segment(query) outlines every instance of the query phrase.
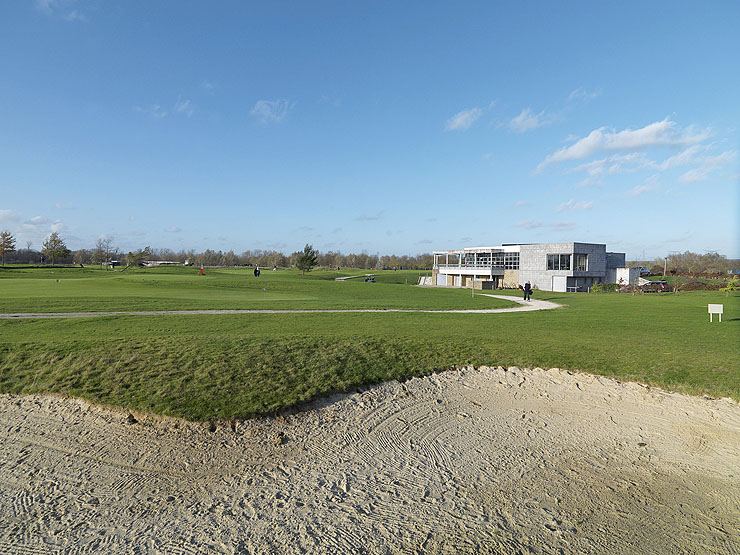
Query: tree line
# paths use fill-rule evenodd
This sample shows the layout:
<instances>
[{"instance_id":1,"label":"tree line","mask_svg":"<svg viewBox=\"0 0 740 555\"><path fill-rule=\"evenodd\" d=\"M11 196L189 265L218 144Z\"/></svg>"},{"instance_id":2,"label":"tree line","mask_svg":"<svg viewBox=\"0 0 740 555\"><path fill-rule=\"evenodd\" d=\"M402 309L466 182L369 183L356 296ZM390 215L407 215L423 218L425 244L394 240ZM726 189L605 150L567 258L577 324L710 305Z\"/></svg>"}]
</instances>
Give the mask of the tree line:
<instances>
[{"instance_id":1,"label":"tree line","mask_svg":"<svg viewBox=\"0 0 740 555\"><path fill-rule=\"evenodd\" d=\"M641 265L647 267L651 274L662 275L665 271L669 275L725 274L732 270L740 268L740 260L730 259L716 252L710 252L703 254L687 251L682 253L674 252L663 258L658 257L650 261L629 263L628 266Z\"/></svg>"},{"instance_id":2,"label":"tree line","mask_svg":"<svg viewBox=\"0 0 740 555\"><path fill-rule=\"evenodd\" d=\"M72 250L67 248L64 240L55 232L45 239L41 249L35 251L31 242L27 242L25 249L16 248L16 238L7 230L0 233L0 253L3 263L28 264L48 263L110 266L114 262L133 265L148 262L172 262L184 264L211 266L228 266L293 267L298 268L305 267L307 253L305 249L288 254L275 250L246 250L240 253L209 249L199 252L192 249L175 251L167 248L144 248L126 253L120 250L111 238L99 238L93 248ZM404 269L427 270L432 269L433 255L426 253L414 256L369 254L364 252L344 254L337 251L318 252L311 248L311 267L367 269L377 270L386 269Z\"/></svg>"}]
</instances>

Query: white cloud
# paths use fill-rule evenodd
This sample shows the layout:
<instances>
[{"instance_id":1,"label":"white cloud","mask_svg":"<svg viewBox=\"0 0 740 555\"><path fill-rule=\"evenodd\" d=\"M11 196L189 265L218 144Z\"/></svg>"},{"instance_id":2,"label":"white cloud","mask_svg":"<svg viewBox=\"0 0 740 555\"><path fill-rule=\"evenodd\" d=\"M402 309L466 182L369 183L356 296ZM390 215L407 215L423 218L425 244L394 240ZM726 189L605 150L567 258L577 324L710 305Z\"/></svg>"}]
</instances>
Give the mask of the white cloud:
<instances>
[{"instance_id":1,"label":"white cloud","mask_svg":"<svg viewBox=\"0 0 740 555\"><path fill-rule=\"evenodd\" d=\"M25 221L24 224L35 226L45 225L46 224L52 222L49 219L41 216L35 216L30 219Z\"/></svg>"},{"instance_id":2,"label":"white cloud","mask_svg":"<svg viewBox=\"0 0 740 555\"><path fill-rule=\"evenodd\" d=\"M51 232L57 232L57 233L62 231L66 228L65 227L64 223L60 220L56 220L55 222L51 224L49 228Z\"/></svg>"},{"instance_id":3,"label":"white cloud","mask_svg":"<svg viewBox=\"0 0 740 555\"><path fill-rule=\"evenodd\" d=\"M564 231L572 229L576 225L572 222L542 222L529 219L515 223L515 227L527 229L532 229L547 228L556 231Z\"/></svg>"},{"instance_id":4,"label":"white cloud","mask_svg":"<svg viewBox=\"0 0 740 555\"><path fill-rule=\"evenodd\" d=\"M10 209L0 209L0 224L4 224L11 223L17 221L20 217L17 211Z\"/></svg>"},{"instance_id":5,"label":"white cloud","mask_svg":"<svg viewBox=\"0 0 740 555\"><path fill-rule=\"evenodd\" d=\"M605 127L598 128L568 147L564 147L554 153L549 155L537 167L535 172L541 171L550 164L586 158L599 152L641 150L652 147L674 146L686 146L701 142L708 137L708 131L694 132L692 128L682 129L678 128L674 122L667 118L661 121L655 122L636 130L627 129L620 131L609 130Z\"/></svg>"},{"instance_id":6,"label":"white cloud","mask_svg":"<svg viewBox=\"0 0 740 555\"><path fill-rule=\"evenodd\" d=\"M734 151L727 151L718 155L699 158L700 166L688 171L680 176L681 181L688 182L693 182L702 181L708 178L709 174L721 168L735 160L737 153Z\"/></svg>"},{"instance_id":7,"label":"white cloud","mask_svg":"<svg viewBox=\"0 0 740 555\"><path fill-rule=\"evenodd\" d=\"M354 217L354 221L364 222L365 221L376 221L381 219L383 214L383 211L381 211L374 215L361 215L355 218Z\"/></svg>"},{"instance_id":8,"label":"white cloud","mask_svg":"<svg viewBox=\"0 0 740 555\"><path fill-rule=\"evenodd\" d=\"M257 118L262 124L282 122L287 115L294 107L296 103L285 100L258 100L250 112L250 114Z\"/></svg>"},{"instance_id":9,"label":"white cloud","mask_svg":"<svg viewBox=\"0 0 740 555\"><path fill-rule=\"evenodd\" d=\"M473 109L460 111L451 118L446 121L445 128L448 131L455 130L460 131L464 131L470 128L472 124L480 118L484 110L478 107L471 108Z\"/></svg>"},{"instance_id":10,"label":"white cloud","mask_svg":"<svg viewBox=\"0 0 740 555\"><path fill-rule=\"evenodd\" d=\"M58 0L35 0L35 6L37 10L47 15L52 15L54 10L58 3Z\"/></svg>"},{"instance_id":11,"label":"white cloud","mask_svg":"<svg viewBox=\"0 0 740 555\"><path fill-rule=\"evenodd\" d=\"M207 81L205 81L201 83L201 87L205 90L210 92L214 91L215 87L216 86L212 83Z\"/></svg>"},{"instance_id":12,"label":"white cloud","mask_svg":"<svg viewBox=\"0 0 740 555\"><path fill-rule=\"evenodd\" d=\"M79 10L74 8L76 0L35 0L34 4L37 11L45 15L50 16L60 15L62 19L71 22L82 22L87 21L87 17Z\"/></svg>"},{"instance_id":13,"label":"white cloud","mask_svg":"<svg viewBox=\"0 0 740 555\"><path fill-rule=\"evenodd\" d=\"M54 206L57 209L74 209L77 207L76 206L69 202L56 202Z\"/></svg>"},{"instance_id":14,"label":"white cloud","mask_svg":"<svg viewBox=\"0 0 740 555\"><path fill-rule=\"evenodd\" d=\"M511 129L517 132L522 133L536 129L541 126L550 123L550 121L544 117L544 111L537 114L533 113L530 108L526 108L517 116L510 121L509 126Z\"/></svg>"},{"instance_id":15,"label":"white cloud","mask_svg":"<svg viewBox=\"0 0 740 555\"><path fill-rule=\"evenodd\" d=\"M83 14L77 10L73 10L64 16L64 19L71 22L78 21L83 22L87 21L87 17Z\"/></svg>"},{"instance_id":16,"label":"white cloud","mask_svg":"<svg viewBox=\"0 0 740 555\"><path fill-rule=\"evenodd\" d=\"M182 231L181 228L180 228L176 226L170 226L164 229L164 231L168 233L178 233Z\"/></svg>"},{"instance_id":17,"label":"white cloud","mask_svg":"<svg viewBox=\"0 0 740 555\"><path fill-rule=\"evenodd\" d=\"M532 203L527 201L520 201L522 200L514 202L514 207L516 208L523 207L532 206Z\"/></svg>"},{"instance_id":18,"label":"white cloud","mask_svg":"<svg viewBox=\"0 0 740 555\"><path fill-rule=\"evenodd\" d=\"M593 205L593 201L575 201L571 198L568 202L562 203L556 208L556 212L560 213L561 212L576 210L586 210L591 209Z\"/></svg>"},{"instance_id":19,"label":"white cloud","mask_svg":"<svg viewBox=\"0 0 740 555\"><path fill-rule=\"evenodd\" d=\"M658 187L658 183L653 179L648 179L641 185L635 186L626 193L631 197L635 197L647 192L655 189Z\"/></svg>"},{"instance_id":20,"label":"white cloud","mask_svg":"<svg viewBox=\"0 0 740 555\"><path fill-rule=\"evenodd\" d=\"M192 116L194 112L194 107L190 99L178 99L174 106L175 112L184 114L188 117Z\"/></svg>"},{"instance_id":21,"label":"white cloud","mask_svg":"<svg viewBox=\"0 0 740 555\"><path fill-rule=\"evenodd\" d=\"M589 91L581 87L579 87L570 93L567 99L569 101L581 100L585 101L589 101L598 97L602 94L601 88L593 91Z\"/></svg>"},{"instance_id":22,"label":"white cloud","mask_svg":"<svg viewBox=\"0 0 740 555\"><path fill-rule=\"evenodd\" d=\"M137 105L132 108L136 112L145 114L149 115L155 119L160 119L165 118L168 114L166 111L162 110L161 106L157 104L144 107Z\"/></svg>"},{"instance_id":23,"label":"white cloud","mask_svg":"<svg viewBox=\"0 0 740 555\"><path fill-rule=\"evenodd\" d=\"M696 160L696 156L701 152L706 150L706 147L702 145L694 145L687 148L678 154L675 155L668 158L659 164L655 164L655 168L661 170L666 170L677 166L684 165L695 162Z\"/></svg>"},{"instance_id":24,"label":"white cloud","mask_svg":"<svg viewBox=\"0 0 740 555\"><path fill-rule=\"evenodd\" d=\"M582 164L568 171L568 173L575 173L585 171L588 175L593 177L600 176L607 174L611 175L628 172L636 171L650 165L650 161L641 153L627 153L629 154L616 155Z\"/></svg>"}]
</instances>

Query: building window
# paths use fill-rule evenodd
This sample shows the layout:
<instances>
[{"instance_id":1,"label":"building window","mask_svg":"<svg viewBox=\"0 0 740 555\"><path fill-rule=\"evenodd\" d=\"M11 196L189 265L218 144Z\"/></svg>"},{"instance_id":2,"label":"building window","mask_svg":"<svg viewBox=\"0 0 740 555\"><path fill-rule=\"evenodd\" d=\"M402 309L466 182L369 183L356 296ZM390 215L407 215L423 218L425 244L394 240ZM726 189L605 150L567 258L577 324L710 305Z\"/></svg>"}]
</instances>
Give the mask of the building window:
<instances>
[{"instance_id":1,"label":"building window","mask_svg":"<svg viewBox=\"0 0 740 555\"><path fill-rule=\"evenodd\" d=\"M519 270L519 252L508 252L504 254L504 270Z\"/></svg>"},{"instance_id":2,"label":"building window","mask_svg":"<svg viewBox=\"0 0 740 555\"><path fill-rule=\"evenodd\" d=\"M570 258L570 254L547 254L547 270L571 270Z\"/></svg>"},{"instance_id":3,"label":"building window","mask_svg":"<svg viewBox=\"0 0 740 555\"><path fill-rule=\"evenodd\" d=\"M574 271L587 271L587 262L588 258L587 254L574 254Z\"/></svg>"}]
</instances>

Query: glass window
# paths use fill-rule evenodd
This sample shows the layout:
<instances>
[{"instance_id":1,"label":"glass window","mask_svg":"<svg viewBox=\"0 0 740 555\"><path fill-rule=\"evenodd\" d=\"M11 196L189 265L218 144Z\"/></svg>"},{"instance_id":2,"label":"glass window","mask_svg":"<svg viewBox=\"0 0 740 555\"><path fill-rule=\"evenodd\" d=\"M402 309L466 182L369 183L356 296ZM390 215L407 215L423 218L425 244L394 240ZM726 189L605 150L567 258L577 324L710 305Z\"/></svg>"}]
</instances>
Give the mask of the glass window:
<instances>
[{"instance_id":1,"label":"glass window","mask_svg":"<svg viewBox=\"0 0 740 555\"><path fill-rule=\"evenodd\" d=\"M587 271L587 254L574 254L574 270L579 271Z\"/></svg>"},{"instance_id":2,"label":"glass window","mask_svg":"<svg viewBox=\"0 0 740 555\"><path fill-rule=\"evenodd\" d=\"M504 256L504 268L507 270L519 270L519 252L507 252Z\"/></svg>"},{"instance_id":3,"label":"glass window","mask_svg":"<svg viewBox=\"0 0 740 555\"><path fill-rule=\"evenodd\" d=\"M547 270L571 270L570 258L570 254L547 254Z\"/></svg>"}]
</instances>

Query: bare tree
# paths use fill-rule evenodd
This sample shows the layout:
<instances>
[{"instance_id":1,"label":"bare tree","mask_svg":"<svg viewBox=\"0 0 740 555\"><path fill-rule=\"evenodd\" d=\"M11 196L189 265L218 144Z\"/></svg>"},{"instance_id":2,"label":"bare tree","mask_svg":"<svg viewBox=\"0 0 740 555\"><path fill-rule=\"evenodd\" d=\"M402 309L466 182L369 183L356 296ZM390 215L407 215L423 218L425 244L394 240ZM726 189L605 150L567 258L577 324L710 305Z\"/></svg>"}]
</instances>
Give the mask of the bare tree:
<instances>
[{"instance_id":1,"label":"bare tree","mask_svg":"<svg viewBox=\"0 0 740 555\"><path fill-rule=\"evenodd\" d=\"M106 269L110 267L111 256L114 251L113 243L113 239L107 236L103 236L97 239L94 254L94 262L98 262L101 266L106 265Z\"/></svg>"}]
</instances>

